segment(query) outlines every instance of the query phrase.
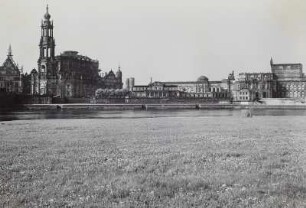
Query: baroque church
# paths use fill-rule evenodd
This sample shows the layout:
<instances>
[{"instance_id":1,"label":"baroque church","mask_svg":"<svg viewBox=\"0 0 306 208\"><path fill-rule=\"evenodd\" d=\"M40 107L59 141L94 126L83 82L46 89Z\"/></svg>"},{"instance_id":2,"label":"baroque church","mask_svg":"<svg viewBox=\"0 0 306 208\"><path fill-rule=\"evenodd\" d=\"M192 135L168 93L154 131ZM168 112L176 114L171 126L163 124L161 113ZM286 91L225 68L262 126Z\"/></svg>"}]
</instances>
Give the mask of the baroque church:
<instances>
[{"instance_id":1,"label":"baroque church","mask_svg":"<svg viewBox=\"0 0 306 208\"><path fill-rule=\"evenodd\" d=\"M65 98L73 98L90 97L95 95L95 91L100 88L118 89L122 89L122 73L119 67L117 72L115 74L112 70L104 76L100 76L99 62L88 57L81 55L76 51L66 51L55 57L55 51L54 26L47 6L45 15L41 23L41 37L39 45L40 50L38 62L38 70L33 69L31 73L31 94L44 95Z\"/></svg>"}]
</instances>

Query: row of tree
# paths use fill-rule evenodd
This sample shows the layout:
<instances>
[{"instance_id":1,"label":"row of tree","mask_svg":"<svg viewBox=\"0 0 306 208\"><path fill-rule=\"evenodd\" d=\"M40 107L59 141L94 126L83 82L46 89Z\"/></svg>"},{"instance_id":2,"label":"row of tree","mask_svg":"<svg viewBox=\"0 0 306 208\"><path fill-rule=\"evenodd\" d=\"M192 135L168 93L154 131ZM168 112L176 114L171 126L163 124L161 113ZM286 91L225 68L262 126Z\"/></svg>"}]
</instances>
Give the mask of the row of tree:
<instances>
[{"instance_id":1,"label":"row of tree","mask_svg":"<svg viewBox=\"0 0 306 208\"><path fill-rule=\"evenodd\" d=\"M103 98L116 98L120 97L122 98L128 95L129 95L129 91L126 89L97 89L95 93L95 95L96 99Z\"/></svg>"}]
</instances>

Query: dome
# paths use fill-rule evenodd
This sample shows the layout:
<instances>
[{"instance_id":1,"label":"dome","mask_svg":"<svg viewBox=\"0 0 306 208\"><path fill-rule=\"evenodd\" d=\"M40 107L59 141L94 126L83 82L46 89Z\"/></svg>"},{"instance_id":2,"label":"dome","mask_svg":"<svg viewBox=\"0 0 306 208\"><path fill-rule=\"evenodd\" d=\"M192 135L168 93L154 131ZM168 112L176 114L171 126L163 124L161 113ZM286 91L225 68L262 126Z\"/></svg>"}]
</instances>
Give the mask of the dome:
<instances>
[{"instance_id":1,"label":"dome","mask_svg":"<svg viewBox=\"0 0 306 208\"><path fill-rule=\"evenodd\" d=\"M205 76L201 76L196 80L199 82L204 82L208 81L208 78Z\"/></svg>"},{"instance_id":2,"label":"dome","mask_svg":"<svg viewBox=\"0 0 306 208\"><path fill-rule=\"evenodd\" d=\"M47 12L44 16L45 19L50 19L51 17L52 16L48 13Z\"/></svg>"}]
</instances>

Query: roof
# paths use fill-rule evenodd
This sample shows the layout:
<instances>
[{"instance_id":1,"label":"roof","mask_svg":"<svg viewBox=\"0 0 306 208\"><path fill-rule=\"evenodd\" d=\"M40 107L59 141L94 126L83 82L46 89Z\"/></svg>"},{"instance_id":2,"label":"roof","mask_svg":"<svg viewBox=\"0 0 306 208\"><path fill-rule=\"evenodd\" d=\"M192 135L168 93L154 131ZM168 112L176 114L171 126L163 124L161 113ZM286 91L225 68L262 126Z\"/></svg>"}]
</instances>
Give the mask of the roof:
<instances>
[{"instance_id":1,"label":"roof","mask_svg":"<svg viewBox=\"0 0 306 208\"><path fill-rule=\"evenodd\" d=\"M171 85L165 84L166 87L177 87L177 85Z\"/></svg>"},{"instance_id":2,"label":"roof","mask_svg":"<svg viewBox=\"0 0 306 208\"><path fill-rule=\"evenodd\" d=\"M221 81L211 81L208 83L213 84L218 84L223 82Z\"/></svg>"},{"instance_id":3,"label":"roof","mask_svg":"<svg viewBox=\"0 0 306 208\"><path fill-rule=\"evenodd\" d=\"M265 75L269 74L270 75L274 73L269 72L253 72L255 73L251 72L242 72L244 73L239 73L239 75Z\"/></svg>"},{"instance_id":4,"label":"roof","mask_svg":"<svg viewBox=\"0 0 306 208\"><path fill-rule=\"evenodd\" d=\"M59 59L64 58L69 58L67 57L71 58L81 60L93 62L97 62L98 64L98 61L96 60L94 60L88 57L89 56L78 55L78 52L76 51L64 51L64 52L57 56L55 57Z\"/></svg>"},{"instance_id":5,"label":"roof","mask_svg":"<svg viewBox=\"0 0 306 208\"><path fill-rule=\"evenodd\" d=\"M34 69L36 68L32 69L30 73L32 74L33 73L38 73L36 69Z\"/></svg>"},{"instance_id":6,"label":"roof","mask_svg":"<svg viewBox=\"0 0 306 208\"><path fill-rule=\"evenodd\" d=\"M303 65L300 63L288 63L278 64L274 64L273 62L272 66L282 66L287 65L285 66L294 65Z\"/></svg>"},{"instance_id":7,"label":"roof","mask_svg":"<svg viewBox=\"0 0 306 208\"><path fill-rule=\"evenodd\" d=\"M135 85L132 87L148 87L148 85Z\"/></svg>"},{"instance_id":8,"label":"roof","mask_svg":"<svg viewBox=\"0 0 306 208\"><path fill-rule=\"evenodd\" d=\"M17 65L12 58L12 56L8 56L7 58L0 69L0 70L4 70L7 72L5 73L16 72L14 73L13 73L14 75L17 71L17 73L20 73L20 70L19 70Z\"/></svg>"},{"instance_id":9,"label":"roof","mask_svg":"<svg viewBox=\"0 0 306 208\"><path fill-rule=\"evenodd\" d=\"M201 82L195 81L177 81L175 82L163 82L161 83L168 84L177 84L175 85L182 84L197 84Z\"/></svg>"},{"instance_id":10,"label":"roof","mask_svg":"<svg viewBox=\"0 0 306 208\"><path fill-rule=\"evenodd\" d=\"M205 76L201 76L196 80L199 82L208 81L208 78Z\"/></svg>"}]
</instances>

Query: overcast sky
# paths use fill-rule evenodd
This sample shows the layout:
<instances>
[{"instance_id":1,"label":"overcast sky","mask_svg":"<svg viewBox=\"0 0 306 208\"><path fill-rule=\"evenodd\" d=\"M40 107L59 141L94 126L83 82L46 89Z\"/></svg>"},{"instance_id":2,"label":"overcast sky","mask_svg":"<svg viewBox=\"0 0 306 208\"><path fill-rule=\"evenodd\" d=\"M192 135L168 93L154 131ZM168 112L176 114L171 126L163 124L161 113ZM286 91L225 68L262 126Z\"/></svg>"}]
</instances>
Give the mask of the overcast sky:
<instances>
[{"instance_id":1,"label":"overcast sky","mask_svg":"<svg viewBox=\"0 0 306 208\"><path fill-rule=\"evenodd\" d=\"M124 79L128 77L135 77L137 84L147 84L152 76L154 81L188 81L195 80L201 75L205 75L211 80L219 80L227 77L230 72L234 70L236 74L240 72L270 72L269 61L272 55L276 63L287 62L293 62L306 63L306 0L300 0L135 0L48 0L0 0L0 63L5 60L8 46L11 42L15 61L24 66L25 72L37 67L38 47L40 36L40 22L43 17L47 2L55 27L54 31L57 55L66 50L77 50L81 54L99 60L101 71L116 70L120 62Z\"/></svg>"}]
</instances>

